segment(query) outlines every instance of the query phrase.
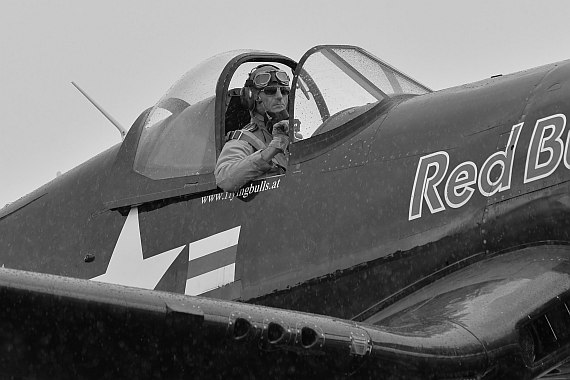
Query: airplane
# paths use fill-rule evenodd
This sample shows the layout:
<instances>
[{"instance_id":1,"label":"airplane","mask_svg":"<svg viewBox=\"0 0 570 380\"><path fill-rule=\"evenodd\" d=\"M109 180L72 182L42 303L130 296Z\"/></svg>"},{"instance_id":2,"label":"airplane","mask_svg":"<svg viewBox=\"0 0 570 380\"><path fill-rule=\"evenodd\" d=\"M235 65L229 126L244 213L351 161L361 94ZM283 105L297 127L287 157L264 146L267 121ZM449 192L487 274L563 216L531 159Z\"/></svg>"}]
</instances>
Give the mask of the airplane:
<instances>
[{"instance_id":1,"label":"airplane","mask_svg":"<svg viewBox=\"0 0 570 380\"><path fill-rule=\"evenodd\" d=\"M570 354L570 140L566 125L570 107L570 60L435 92L358 46L320 45L309 49L298 62L281 54L252 50L239 50L219 54L191 69L133 123L123 141L0 210L0 373L9 378L232 378L525 379L562 376ZM290 149L286 174L261 177L232 194L217 188L213 172L227 134L249 123L249 114L240 101L241 87L253 67L267 62L291 72L289 103Z\"/></svg>"}]
</instances>

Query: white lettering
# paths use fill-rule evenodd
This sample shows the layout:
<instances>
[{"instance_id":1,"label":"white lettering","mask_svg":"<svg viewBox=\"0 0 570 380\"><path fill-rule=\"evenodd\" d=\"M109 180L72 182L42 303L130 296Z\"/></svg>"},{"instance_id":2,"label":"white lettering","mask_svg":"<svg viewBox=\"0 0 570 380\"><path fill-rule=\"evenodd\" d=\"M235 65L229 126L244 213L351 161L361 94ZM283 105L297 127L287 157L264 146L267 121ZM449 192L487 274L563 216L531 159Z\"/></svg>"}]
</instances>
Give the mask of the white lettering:
<instances>
[{"instance_id":1,"label":"white lettering","mask_svg":"<svg viewBox=\"0 0 570 380\"><path fill-rule=\"evenodd\" d=\"M478 186L481 193L485 196L491 196L500 191L503 191L509 189L511 184L512 170L514 160L514 156L520 133L522 129L523 122L512 127L508 143L504 152L500 151L495 153L488 158L483 165L479 175ZM501 167L501 173L495 181L492 180L491 175L492 169L497 165Z\"/></svg>"},{"instance_id":2,"label":"white lettering","mask_svg":"<svg viewBox=\"0 0 570 380\"><path fill-rule=\"evenodd\" d=\"M565 128L566 122L566 116L561 114L557 114L538 120L535 126L527 154L524 178L524 183L535 181L549 176L556 170L562 158L564 146L561 136ZM551 134L545 134L549 130ZM546 160L543 159L547 156Z\"/></svg>"},{"instance_id":3,"label":"white lettering","mask_svg":"<svg viewBox=\"0 0 570 380\"><path fill-rule=\"evenodd\" d=\"M464 205L468 202L475 191L471 186L477 182L477 167L473 162L469 161L457 166L451 173L446 183L445 190L445 199L447 204L453 208L458 208Z\"/></svg>"},{"instance_id":4,"label":"white lettering","mask_svg":"<svg viewBox=\"0 0 570 380\"><path fill-rule=\"evenodd\" d=\"M448 168L449 160L449 156L447 152L436 152L420 158L412 191L409 212L409 220L420 218L422 213L423 200L425 200L432 213L434 213L445 210L443 203L440 196L437 191L436 187L443 179ZM419 178L421 181L421 186L417 186ZM433 173L429 175L430 169L433 169Z\"/></svg>"},{"instance_id":5,"label":"white lettering","mask_svg":"<svg viewBox=\"0 0 570 380\"><path fill-rule=\"evenodd\" d=\"M522 129L524 123L518 123L511 128L507 145L504 151L499 151L492 154L486 159L479 171L475 162L467 161L461 163L451 171L444 186L444 197L446 205L456 209L465 205L471 199L477 188L482 195L488 197L511 188L514 159ZM537 121L527 159L527 170L525 177L528 181L538 179L538 175L545 176L550 175L556 168L561 160L563 147L560 137L565 125L565 115L554 115ZM442 201L437 187L443 180L447 172L449 163L449 154L443 150L421 157L419 160L411 195L409 209L409 220L421 218L424 199L432 214L446 209ZM539 161L540 153L549 153L548 161ZM545 130L553 131L545 137Z\"/></svg>"}]
</instances>

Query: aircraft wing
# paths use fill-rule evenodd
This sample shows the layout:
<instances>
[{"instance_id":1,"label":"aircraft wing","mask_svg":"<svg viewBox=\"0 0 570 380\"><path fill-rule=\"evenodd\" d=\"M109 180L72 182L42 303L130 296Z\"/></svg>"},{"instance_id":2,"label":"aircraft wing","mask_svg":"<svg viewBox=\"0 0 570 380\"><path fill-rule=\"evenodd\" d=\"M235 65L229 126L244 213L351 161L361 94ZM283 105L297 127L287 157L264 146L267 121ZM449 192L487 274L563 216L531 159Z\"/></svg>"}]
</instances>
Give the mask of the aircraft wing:
<instances>
[{"instance_id":1,"label":"aircraft wing","mask_svg":"<svg viewBox=\"0 0 570 380\"><path fill-rule=\"evenodd\" d=\"M466 266L450 274L438 273L441 278L428 284L420 282L411 286L412 291L396 296L399 300L385 300L361 315L358 319L393 332L407 333L413 331L430 335L430 340L441 333L437 330L446 324L462 328L471 333L485 349L489 378L533 378L544 374L554 367L570 359L570 291L570 266L568 246L551 244L523 247L504 254L492 256L469 265L469 259L459 264ZM449 350L457 343L448 340ZM557 379L564 375L564 371L557 371ZM473 256L472 260L481 259Z\"/></svg>"},{"instance_id":2,"label":"aircraft wing","mask_svg":"<svg viewBox=\"0 0 570 380\"><path fill-rule=\"evenodd\" d=\"M545 325L535 321L566 306L558 291L570 286L568 263L558 249L553 249L545 256L544 247L532 247L468 266L371 315L365 323L249 304L140 289L44 274L0 268L1 319L0 374L26 378L342 378L351 375L360 378L411 378L437 375L447 378L462 378L492 375L496 371L512 370L513 378L528 378L547 371L546 362L554 357L559 364L568 354L565 335L554 350L534 350L536 362L526 363L520 347L529 349L517 331L528 328L520 322L530 321L532 328L544 329ZM531 316L525 312L538 305L545 306ZM463 280L456 282L457 273L463 274ZM481 309L490 305L487 312Z\"/></svg>"}]
</instances>

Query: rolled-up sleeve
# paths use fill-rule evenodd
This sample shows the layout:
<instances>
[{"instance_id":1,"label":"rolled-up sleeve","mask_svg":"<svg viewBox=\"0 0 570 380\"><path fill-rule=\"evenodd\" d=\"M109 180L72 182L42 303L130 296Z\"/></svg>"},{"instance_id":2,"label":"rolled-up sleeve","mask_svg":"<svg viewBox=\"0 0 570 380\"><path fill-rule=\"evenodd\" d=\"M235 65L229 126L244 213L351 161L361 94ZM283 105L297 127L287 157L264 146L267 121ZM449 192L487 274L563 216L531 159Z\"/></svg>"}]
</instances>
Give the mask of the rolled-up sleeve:
<instances>
[{"instance_id":1,"label":"rolled-up sleeve","mask_svg":"<svg viewBox=\"0 0 570 380\"><path fill-rule=\"evenodd\" d=\"M242 187L250 181L273 169L273 164L265 161L261 156L261 151L254 151L250 144L242 140L230 140L224 146L216 164L215 171L216 185L225 191L232 192L236 192Z\"/></svg>"}]
</instances>

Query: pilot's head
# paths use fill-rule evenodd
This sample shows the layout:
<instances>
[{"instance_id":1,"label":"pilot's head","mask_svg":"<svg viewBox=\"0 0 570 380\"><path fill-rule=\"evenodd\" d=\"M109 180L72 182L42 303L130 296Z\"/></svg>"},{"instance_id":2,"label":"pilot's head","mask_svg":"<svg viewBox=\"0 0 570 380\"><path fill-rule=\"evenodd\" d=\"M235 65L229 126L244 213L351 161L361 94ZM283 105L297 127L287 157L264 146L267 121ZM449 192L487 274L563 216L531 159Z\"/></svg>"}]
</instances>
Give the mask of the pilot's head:
<instances>
[{"instance_id":1,"label":"pilot's head","mask_svg":"<svg viewBox=\"0 0 570 380\"><path fill-rule=\"evenodd\" d=\"M290 79L286 72L272 65L266 64L255 67L250 73L242 91L242 104L249 109L251 113L258 113L264 116L266 112L272 112L276 113L285 110L288 104L288 97L290 90Z\"/></svg>"}]
</instances>

